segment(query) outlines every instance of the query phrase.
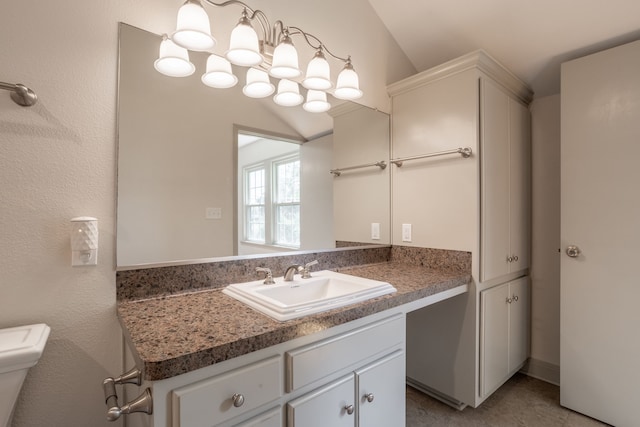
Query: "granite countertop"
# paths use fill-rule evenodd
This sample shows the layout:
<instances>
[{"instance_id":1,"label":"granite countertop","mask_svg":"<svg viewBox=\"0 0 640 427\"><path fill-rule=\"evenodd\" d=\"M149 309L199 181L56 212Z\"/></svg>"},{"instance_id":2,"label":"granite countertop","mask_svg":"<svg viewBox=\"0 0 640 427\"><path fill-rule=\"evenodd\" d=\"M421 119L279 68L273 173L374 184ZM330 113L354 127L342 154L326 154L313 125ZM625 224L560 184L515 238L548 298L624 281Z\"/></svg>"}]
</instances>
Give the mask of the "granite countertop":
<instances>
[{"instance_id":1,"label":"granite countertop","mask_svg":"<svg viewBox=\"0 0 640 427\"><path fill-rule=\"evenodd\" d=\"M134 301L123 301L118 304L118 317L137 358L141 362L144 378L149 381L165 379L300 337L312 334L332 327L470 283L471 277L469 273L446 269L437 269L396 262L387 262L378 264L338 269L344 273L389 282L397 289L396 293L376 298L360 303L284 322L277 321L222 293L222 289L212 289L156 298Z\"/></svg>"}]
</instances>

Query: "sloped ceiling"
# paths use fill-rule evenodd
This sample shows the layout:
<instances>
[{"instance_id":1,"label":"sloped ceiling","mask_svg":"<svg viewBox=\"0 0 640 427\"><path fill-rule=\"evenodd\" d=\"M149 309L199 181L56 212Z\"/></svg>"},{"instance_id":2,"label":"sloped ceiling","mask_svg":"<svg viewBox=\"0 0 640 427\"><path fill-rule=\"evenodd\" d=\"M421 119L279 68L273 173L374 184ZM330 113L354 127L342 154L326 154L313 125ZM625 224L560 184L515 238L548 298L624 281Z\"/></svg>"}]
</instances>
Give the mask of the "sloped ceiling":
<instances>
[{"instance_id":1,"label":"sloped ceiling","mask_svg":"<svg viewBox=\"0 0 640 427\"><path fill-rule=\"evenodd\" d=\"M371 5L417 70L422 71L477 49L483 49L531 86L537 97L560 93L560 64L565 61L628 42L640 39L640 0L384 0L368 0Z\"/></svg>"}]
</instances>

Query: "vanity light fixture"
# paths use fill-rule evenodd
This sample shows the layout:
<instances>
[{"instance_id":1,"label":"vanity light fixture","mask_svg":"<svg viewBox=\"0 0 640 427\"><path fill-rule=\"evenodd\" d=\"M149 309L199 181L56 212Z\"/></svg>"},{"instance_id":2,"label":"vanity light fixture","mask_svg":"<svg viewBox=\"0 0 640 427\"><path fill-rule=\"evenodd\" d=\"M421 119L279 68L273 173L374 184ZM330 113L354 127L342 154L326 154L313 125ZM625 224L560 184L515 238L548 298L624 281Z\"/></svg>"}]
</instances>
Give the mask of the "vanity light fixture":
<instances>
[{"instance_id":1,"label":"vanity light fixture","mask_svg":"<svg viewBox=\"0 0 640 427\"><path fill-rule=\"evenodd\" d=\"M159 52L159 57L154 63L155 69L161 73L171 77L185 77L194 73L196 67L190 61L188 51L184 48L177 45L165 35L160 45Z\"/></svg>"},{"instance_id":2,"label":"vanity light fixture","mask_svg":"<svg viewBox=\"0 0 640 427\"><path fill-rule=\"evenodd\" d=\"M246 84L242 89L246 96L257 98L270 96L276 88L270 81L269 76L280 80L274 102L282 106L294 106L302 103L303 97L300 93L299 82L307 89L307 102L302 106L306 111L325 112L331 107L327 100L327 92L342 100L356 100L363 94L359 87L359 80L351 62L351 57L343 58L334 54L315 36L297 27L287 26L279 20L272 25L262 10L255 10L240 0L230 0L220 3L209 0L202 0L208 5L218 7L237 5L243 8L240 19L231 33L229 48L223 57L212 52L217 40L211 35L211 24L201 0L186 0L178 11L176 30L171 36L163 35L159 57L153 65L160 73L173 77L189 76L196 70L189 60L188 50L211 52L205 72L200 79L205 85L217 88L227 88L238 84L230 64L248 68ZM298 53L291 39L297 35L315 50L315 54L307 66L304 78L298 62ZM338 76L335 88L330 76L330 67L326 54L345 64ZM254 25L261 31L256 32Z\"/></svg>"},{"instance_id":3,"label":"vanity light fixture","mask_svg":"<svg viewBox=\"0 0 640 427\"><path fill-rule=\"evenodd\" d=\"M307 93L307 99L303 106L303 109L309 112L317 113L324 112L328 111L331 107L327 99L326 93L322 91L314 90L309 89Z\"/></svg>"}]
</instances>

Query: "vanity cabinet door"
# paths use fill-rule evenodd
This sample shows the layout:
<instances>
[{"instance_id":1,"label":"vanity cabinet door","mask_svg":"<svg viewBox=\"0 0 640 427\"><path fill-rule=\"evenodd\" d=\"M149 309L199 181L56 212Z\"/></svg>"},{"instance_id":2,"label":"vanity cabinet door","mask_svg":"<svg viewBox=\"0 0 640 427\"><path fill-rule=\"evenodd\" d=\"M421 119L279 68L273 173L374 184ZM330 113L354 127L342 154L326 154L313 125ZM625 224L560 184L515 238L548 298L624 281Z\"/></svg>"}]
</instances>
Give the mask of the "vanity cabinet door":
<instances>
[{"instance_id":1,"label":"vanity cabinet door","mask_svg":"<svg viewBox=\"0 0 640 427\"><path fill-rule=\"evenodd\" d=\"M356 423L356 403L354 394L355 380L353 375L351 374L292 401L287 404L287 427L354 427Z\"/></svg>"},{"instance_id":2,"label":"vanity cabinet door","mask_svg":"<svg viewBox=\"0 0 640 427\"><path fill-rule=\"evenodd\" d=\"M512 272L524 270L529 267L530 190L530 115L527 107L504 92L494 83L485 79L481 79L482 154L481 159L481 228L481 276L483 282L498 278Z\"/></svg>"},{"instance_id":3,"label":"vanity cabinet door","mask_svg":"<svg viewBox=\"0 0 640 427\"><path fill-rule=\"evenodd\" d=\"M507 283L490 288L481 292L481 333L480 356L481 374L480 379L481 395L485 396L493 392L522 366L528 357L529 345L529 294L528 277L526 276Z\"/></svg>"},{"instance_id":4,"label":"vanity cabinet door","mask_svg":"<svg viewBox=\"0 0 640 427\"><path fill-rule=\"evenodd\" d=\"M405 423L405 355L403 351L399 350L390 355L363 368L355 371L356 381L356 391L358 398L358 426L365 427L403 427Z\"/></svg>"},{"instance_id":5,"label":"vanity cabinet door","mask_svg":"<svg viewBox=\"0 0 640 427\"><path fill-rule=\"evenodd\" d=\"M508 375L509 316L509 284L507 283L481 292L481 328L480 359L481 371L480 375L481 395L486 395L494 391Z\"/></svg>"}]
</instances>

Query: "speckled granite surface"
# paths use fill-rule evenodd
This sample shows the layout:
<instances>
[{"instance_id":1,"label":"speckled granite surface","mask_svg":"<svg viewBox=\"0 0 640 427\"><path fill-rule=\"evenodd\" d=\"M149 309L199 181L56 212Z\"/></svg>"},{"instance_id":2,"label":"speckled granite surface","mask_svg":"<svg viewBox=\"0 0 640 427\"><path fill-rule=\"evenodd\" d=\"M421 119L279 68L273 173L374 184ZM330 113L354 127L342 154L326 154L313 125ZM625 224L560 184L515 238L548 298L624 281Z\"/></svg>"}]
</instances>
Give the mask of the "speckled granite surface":
<instances>
[{"instance_id":1,"label":"speckled granite surface","mask_svg":"<svg viewBox=\"0 0 640 427\"><path fill-rule=\"evenodd\" d=\"M454 252L449 259L443 251L428 253L413 248L400 251L395 257L389 253L389 261L365 265L348 265L332 268L345 273L389 282L397 288L396 293L323 313L285 322L278 322L223 294L220 287L210 287L204 290L139 300L123 299L118 305L118 315L126 335L141 364L145 379L152 381L171 377L319 331L469 283L471 279L470 268L470 253ZM428 266L430 257L435 264L435 268Z\"/></svg>"},{"instance_id":2,"label":"speckled granite surface","mask_svg":"<svg viewBox=\"0 0 640 427\"><path fill-rule=\"evenodd\" d=\"M256 272L256 267L271 268L274 277L282 276L287 267L293 264L303 264L316 260L320 263L313 269L320 270L341 268L346 266L371 264L389 261L391 254L391 246L373 246L365 249L347 249L328 251L323 251L274 256L253 256L245 259L151 268L142 268L116 272L117 301L134 300L208 289L222 288L232 283L238 283L255 280L261 277Z\"/></svg>"}]
</instances>

